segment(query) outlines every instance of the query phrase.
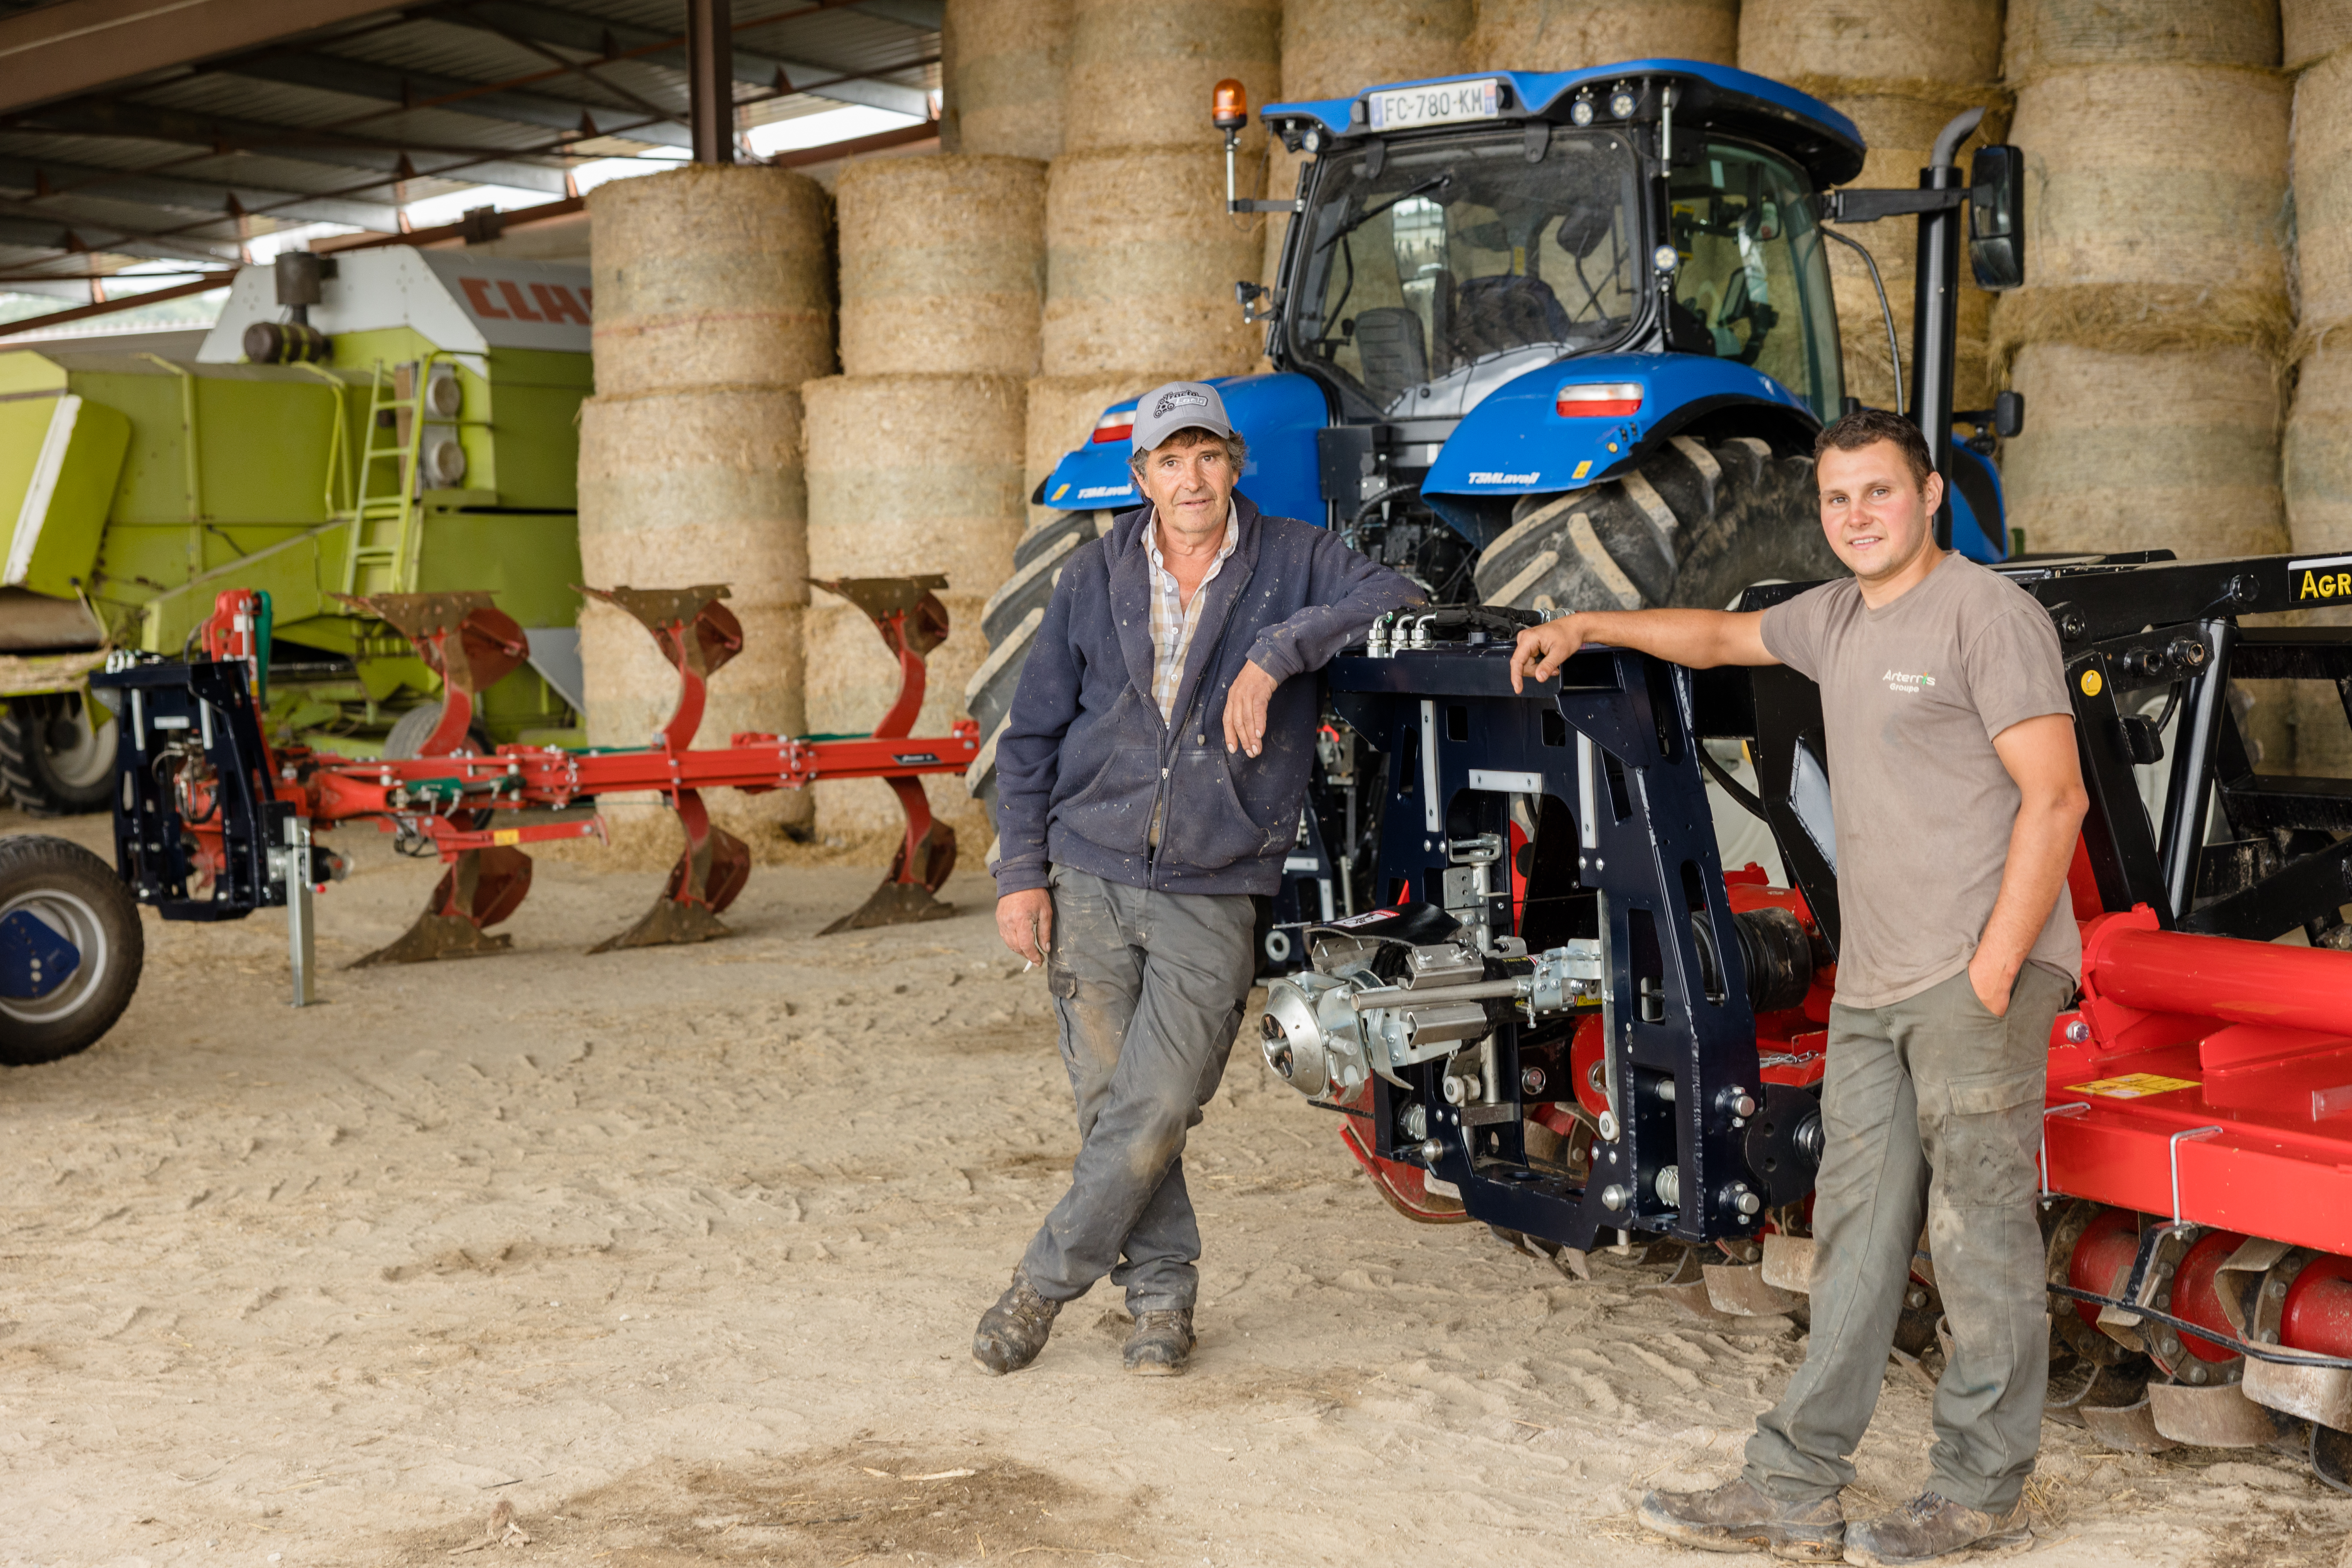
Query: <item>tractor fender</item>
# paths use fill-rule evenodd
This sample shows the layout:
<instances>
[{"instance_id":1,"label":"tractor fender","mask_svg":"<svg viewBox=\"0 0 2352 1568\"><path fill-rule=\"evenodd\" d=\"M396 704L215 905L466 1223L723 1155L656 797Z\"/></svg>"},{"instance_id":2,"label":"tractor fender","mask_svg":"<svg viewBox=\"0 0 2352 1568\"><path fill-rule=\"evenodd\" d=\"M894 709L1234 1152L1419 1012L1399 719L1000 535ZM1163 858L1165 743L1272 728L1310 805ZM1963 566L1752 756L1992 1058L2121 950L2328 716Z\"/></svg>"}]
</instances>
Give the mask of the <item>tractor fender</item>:
<instances>
[{"instance_id":1,"label":"tractor fender","mask_svg":"<svg viewBox=\"0 0 2352 1568\"><path fill-rule=\"evenodd\" d=\"M1265 514L1320 521L1327 512L1318 485L1315 433L1330 421L1324 394L1312 379L1297 372L1205 378L1205 384L1218 390L1235 429L1247 442L1248 453L1240 485ZM1130 445L1125 429L1108 439L1089 441L1065 455L1032 498L1033 503L1069 511L1121 510L1140 503L1129 465ZM1105 408L1104 416L1134 411L1145 388Z\"/></svg>"}]
</instances>

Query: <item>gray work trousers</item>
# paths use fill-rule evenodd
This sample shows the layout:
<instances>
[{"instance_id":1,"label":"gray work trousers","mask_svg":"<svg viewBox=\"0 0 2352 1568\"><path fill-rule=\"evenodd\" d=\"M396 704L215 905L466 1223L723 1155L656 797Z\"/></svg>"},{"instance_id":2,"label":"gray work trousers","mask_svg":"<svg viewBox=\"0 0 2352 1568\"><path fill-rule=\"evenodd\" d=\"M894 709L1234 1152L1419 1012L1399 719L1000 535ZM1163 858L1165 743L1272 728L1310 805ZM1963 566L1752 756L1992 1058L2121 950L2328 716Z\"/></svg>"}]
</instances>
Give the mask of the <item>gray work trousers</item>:
<instances>
[{"instance_id":1,"label":"gray work trousers","mask_svg":"<svg viewBox=\"0 0 2352 1568\"><path fill-rule=\"evenodd\" d=\"M1878 1009L1832 1006L1822 1109L1826 1144L1814 1194L1811 1332L1805 1360L1778 1405L1762 1417L1747 1447L1746 1479L1782 1501L1826 1498L1854 1480L1851 1459L1874 1413L1925 1210L1930 1254L1955 1347L1935 1393L1928 1489L1965 1506L2000 1515L2015 1504L2038 1453L2048 1362L2043 1243L2035 1207L2049 1031L2072 988L2057 974L2030 963L2020 973L2005 1015L1997 1018L1977 999L1966 971L1915 996Z\"/></svg>"},{"instance_id":2,"label":"gray work trousers","mask_svg":"<svg viewBox=\"0 0 2352 1568\"><path fill-rule=\"evenodd\" d=\"M1082 1142L1069 1187L1030 1243L1022 1266L1032 1287L1048 1300L1076 1300L1106 1274L1125 1289L1129 1311L1189 1309L1196 1303L1202 1241L1181 1168L1181 1150L1223 1075L1254 977L1254 904L1247 895L1171 894L1121 885L1066 866L1052 873L1053 924L1047 970Z\"/></svg>"}]
</instances>

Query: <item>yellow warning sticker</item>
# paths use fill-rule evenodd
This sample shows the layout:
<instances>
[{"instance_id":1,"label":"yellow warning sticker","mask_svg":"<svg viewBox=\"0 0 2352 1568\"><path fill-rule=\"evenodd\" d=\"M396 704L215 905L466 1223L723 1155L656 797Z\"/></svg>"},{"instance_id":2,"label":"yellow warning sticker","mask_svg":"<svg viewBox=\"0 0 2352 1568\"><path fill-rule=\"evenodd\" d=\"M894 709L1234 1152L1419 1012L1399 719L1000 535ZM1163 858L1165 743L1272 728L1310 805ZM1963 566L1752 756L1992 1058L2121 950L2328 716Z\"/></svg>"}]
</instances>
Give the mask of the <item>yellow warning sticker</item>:
<instances>
[{"instance_id":1,"label":"yellow warning sticker","mask_svg":"<svg viewBox=\"0 0 2352 1568\"><path fill-rule=\"evenodd\" d=\"M1592 465L1589 458L1579 462L1572 473L1571 479L1580 480L1585 479L1589 474Z\"/></svg>"},{"instance_id":2,"label":"yellow warning sticker","mask_svg":"<svg viewBox=\"0 0 2352 1568\"><path fill-rule=\"evenodd\" d=\"M2080 678L2080 688L2086 696L2097 696L2103 689L2104 682L2102 675L2095 669L2086 669Z\"/></svg>"},{"instance_id":3,"label":"yellow warning sticker","mask_svg":"<svg viewBox=\"0 0 2352 1568\"><path fill-rule=\"evenodd\" d=\"M521 835L519 829L500 829L493 831L492 837L493 844L497 846L510 846L521 842Z\"/></svg>"},{"instance_id":4,"label":"yellow warning sticker","mask_svg":"<svg viewBox=\"0 0 2352 1568\"><path fill-rule=\"evenodd\" d=\"M2145 1073L2137 1073L2117 1078L2103 1079L2067 1087L2067 1091L2123 1099L2137 1099L2199 1087L2199 1082Z\"/></svg>"}]
</instances>

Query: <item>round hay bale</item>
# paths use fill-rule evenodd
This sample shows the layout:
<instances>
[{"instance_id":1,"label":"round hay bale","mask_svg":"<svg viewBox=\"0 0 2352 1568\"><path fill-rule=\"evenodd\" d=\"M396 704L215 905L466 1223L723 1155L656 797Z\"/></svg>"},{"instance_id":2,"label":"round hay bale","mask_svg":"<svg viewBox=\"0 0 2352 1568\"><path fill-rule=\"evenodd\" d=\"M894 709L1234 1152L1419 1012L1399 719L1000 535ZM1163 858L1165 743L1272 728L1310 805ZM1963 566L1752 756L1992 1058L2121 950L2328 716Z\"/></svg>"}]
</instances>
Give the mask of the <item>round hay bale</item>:
<instances>
[{"instance_id":1,"label":"round hay bale","mask_svg":"<svg viewBox=\"0 0 2352 1568\"><path fill-rule=\"evenodd\" d=\"M1669 57L1733 64L1738 39L1738 0L1476 0L1475 24L1465 56L1466 69L1499 68L1529 71L1569 70L1628 59Z\"/></svg>"},{"instance_id":2,"label":"round hay bale","mask_svg":"<svg viewBox=\"0 0 2352 1568\"><path fill-rule=\"evenodd\" d=\"M2028 201L2027 277L2041 283L2183 288L2210 299L2231 295L2283 300L2285 287L2284 248L2289 86L2273 73L2202 66L2120 64L2044 75L2021 89L2011 137L2025 153ZM2228 134L2183 138L2178 129L2184 124L2227 125Z\"/></svg>"},{"instance_id":3,"label":"round hay bale","mask_svg":"<svg viewBox=\"0 0 2352 1568\"><path fill-rule=\"evenodd\" d=\"M2286 546L2284 510L2279 483L2279 398L2273 360L2248 346L2221 344L2141 354L2065 343L2028 342L2017 352L2011 384L2025 396L2028 416L2024 432L2005 444L2002 471L2011 524L2024 531L2027 549L2037 552L2169 548L2184 560L2276 552Z\"/></svg>"},{"instance_id":4,"label":"round hay bale","mask_svg":"<svg viewBox=\"0 0 2352 1568\"><path fill-rule=\"evenodd\" d=\"M818 183L792 170L757 165L689 165L654 175L608 182L589 194L594 298L593 357L598 391L610 396L714 384L792 386L832 370L830 202Z\"/></svg>"},{"instance_id":5,"label":"round hay bale","mask_svg":"<svg viewBox=\"0 0 2352 1568\"><path fill-rule=\"evenodd\" d=\"M942 147L951 153L1050 161L1063 151L1066 75L1072 23L1071 0L949 0L941 30Z\"/></svg>"},{"instance_id":6,"label":"round hay bale","mask_svg":"<svg viewBox=\"0 0 2352 1568\"><path fill-rule=\"evenodd\" d=\"M1931 157L1936 136L1955 115L1969 108L1987 108L1986 119L1959 149L1963 168L1975 147L2001 140L2008 127L2010 100L1998 83L1943 83L1916 79L1881 81L1801 76L1790 84L1821 98L1855 121L1869 149L1863 172L1853 183L1864 187L1912 187ZM1873 407L1895 408L1895 375L1876 289L1862 258L1844 246L1830 246L1828 254L1841 326L1845 392ZM1915 226L1900 220L1841 230L1873 251L1905 357L1911 353L1916 282ZM1964 261L1958 291L1955 407L1966 409L1989 407L1994 390L1988 351L1992 295L1975 288ZM1903 397L1910 395L1906 363Z\"/></svg>"},{"instance_id":7,"label":"round hay bale","mask_svg":"<svg viewBox=\"0 0 2352 1568\"><path fill-rule=\"evenodd\" d=\"M2329 58L2304 73L2294 87L2293 183L2296 233L2295 249L2300 313L2307 330L2352 323L2352 48Z\"/></svg>"},{"instance_id":8,"label":"round hay bale","mask_svg":"<svg viewBox=\"0 0 2352 1568\"><path fill-rule=\"evenodd\" d=\"M2176 63L2274 68L2281 61L2280 0L2011 0L2006 17L2005 73L2014 82L2026 82L2052 70L2126 64Z\"/></svg>"},{"instance_id":9,"label":"round hay bale","mask_svg":"<svg viewBox=\"0 0 2352 1568\"><path fill-rule=\"evenodd\" d=\"M1195 377L1242 373L1256 360L1264 328L1244 323L1234 295L1234 281L1256 277L1262 263L1262 237L1255 225L1223 216L1224 179L1221 149L1201 137L1194 148L1134 148L1065 154L1050 167L1046 210L1047 289L1043 328L1043 363L1061 376L1181 364ZM1177 236L1169 229L1170 212L1212 214Z\"/></svg>"},{"instance_id":10,"label":"round hay bale","mask_svg":"<svg viewBox=\"0 0 2352 1568\"><path fill-rule=\"evenodd\" d=\"M1738 12L1738 66L1744 69L1780 79L1822 72L1832 67L1838 76L1853 79L1982 82L2000 76L2003 0L1950 0L1945 4L1885 5L1885 0L1745 0Z\"/></svg>"},{"instance_id":11,"label":"round hay bale","mask_svg":"<svg viewBox=\"0 0 2352 1568\"><path fill-rule=\"evenodd\" d=\"M907 374L979 374L1027 377L1036 372L1044 282L1045 164L1030 159L944 155L854 162L842 172L835 190L839 219L842 364L852 377Z\"/></svg>"},{"instance_id":12,"label":"round hay bale","mask_svg":"<svg viewBox=\"0 0 2352 1568\"><path fill-rule=\"evenodd\" d=\"M869 618L855 607L820 590L805 623L808 720L814 733L869 733L895 700L899 688L899 668ZM952 723L965 717L963 687L988 652L981 626L985 595L951 593L940 595L950 619L949 638L928 654L925 696L912 732L919 736L945 736ZM885 858L903 829L904 818L892 790L879 780L845 780L814 785L815 833L856 844L872 838ZM925 780L932 812L956 829L961 853L976 865L991 837L977 803L966 794L961 774L941 774Z\"/></svg>"},{"instance_id":13,"label":"round hay bale","mask_svg":"<svg viewBox=\"0 0 2352 1568\"><path fill-rule=\"evenodd\" d=\"M1255 153L1265 138L1254 110L1275 98L1281 79L1279 64L1280 0L1199 0L1185 5L1137 6L1121 0L1075 0L1064 142L1065 153L1145 147L1195 149L1221 145L1210 121L1213 87L1223 79L1241 80L1254 113L1241 138L1242 148Z\"/></svg>"},{"instance_id":14,"label":"round hay bale","mask_svg":"<svg viewBox=\"0 0 2352 1568\"><path fill-rule=\"evenodd\" d=\"M2352 330L2336 333L2302 361L2283 445L2282 472L2292 548L2299 554L2352 554ZM2333 685L2304 681L2298 693L2297 770L2320 776L2352 776L2352 731ZM2310 618L2330 625L2352 621L2345 610L2315 611Z\"/></svg>"},{"instance_id":15,"label":"round hay bale","mask_svg":"<svg viewBox=\"0 0 2352 1568\"><path fill-rule=\"evenodd\" d=\"M2290 70L2302 70L2337 50L2352 45L2352 5L2344 0L2280 0L2283 64Z\"/></svg>"},{"instance_id":16,"label":"round hay bale","mask_svg":"<svg viewBox=\"0 0 2352 1568\"><path fill-rule=\"evenodd\" d=\"M1379 83L1441 77L1467 70L1464 47L1473 21L1471 0L1287 0L1281 13L1281 98L1287 101L1348 97ZM1481 60L1479 68L1514 68L1517 61Z\"/></svg>"},{"instance_id":17,"label":"round hay bale","mask_svg":"<svg viewBox=\"0 0 2352 1568\"><path fill-rule=\"evenodd\" d=\"M952 593L986 596L1012 570L1012 551L1024 527L1022 458L1025 402L1022 382L1006 376L900 376L833 377L806 384L809 574L819 577L943 574Z\"/></svg>"},{"instance_id":18,"label":"round hay bale","mask_svg":"<svg viewBox=\"0 0 2352 1568\"><path fill-rule=\"evenodd\" d=\"M591 586L683 587L717 581L731 587L729 606L745 626L745 649L713 679L702 734L721 738L734 731L796 732L803 728L799 610L808 598L805 498L802 475L800 398L783 388L732 388L623 398L598 396L583 405L580 479L580 526L583 578ZM642 745L675 708L676 679L646 632L618 611L592 600L582 616L583 652L592 745Z\"/></svg>"}]
</instances>

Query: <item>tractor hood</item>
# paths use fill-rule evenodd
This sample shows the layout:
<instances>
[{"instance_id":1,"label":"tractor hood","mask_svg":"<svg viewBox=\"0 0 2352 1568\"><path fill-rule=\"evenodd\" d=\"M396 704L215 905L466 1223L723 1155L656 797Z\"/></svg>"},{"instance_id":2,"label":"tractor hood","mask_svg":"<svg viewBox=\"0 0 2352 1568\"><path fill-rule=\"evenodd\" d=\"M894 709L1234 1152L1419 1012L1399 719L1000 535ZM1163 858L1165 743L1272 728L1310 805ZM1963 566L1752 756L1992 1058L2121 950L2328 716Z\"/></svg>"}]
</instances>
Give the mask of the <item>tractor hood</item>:
<instances>
[{"instance_id":1,"label":"tractor hood","mask_svg":"<svg viewBox=\"0 0 2352 1568\"><path fill-rule=\"evenodd\" d=\"M1617 354L1574 356L1528 373L1490 395L1465 416L1422 484L1423 494L1445 515L1438 496L1508 496L1573 489L1601 481L1636 462L1654 443L1712 410L1743 404L1781 410L1810 426L1818 424L1809 406L1777 381L1746 366L1696 354Z\"/></svg>"},{"instance_id":2,"label":"tractor hood","mask_svg":"<svg viewBox=\"0 0 2352 1568\"><path fill-rule=\"evenodd\" d=\"M1206 384L1219 389L1229 416L1249 447L1241 486L1264 513L1319 521L1326 509L1318 484L1316 435L1328 417L1322 392L1309 377L1292 373L1209 379ZM1033 498L1034 502L1065 510L1120 510L1141 503L1129 466L1132 416L1145 388L1105 411L1087 443L1066 454Z\"/></svg>"}]
</instances>

